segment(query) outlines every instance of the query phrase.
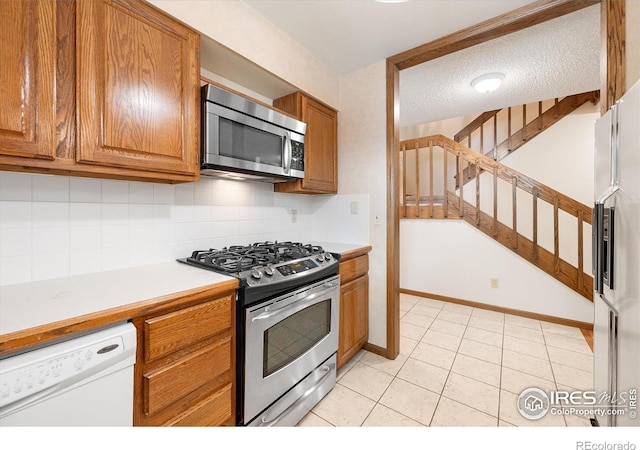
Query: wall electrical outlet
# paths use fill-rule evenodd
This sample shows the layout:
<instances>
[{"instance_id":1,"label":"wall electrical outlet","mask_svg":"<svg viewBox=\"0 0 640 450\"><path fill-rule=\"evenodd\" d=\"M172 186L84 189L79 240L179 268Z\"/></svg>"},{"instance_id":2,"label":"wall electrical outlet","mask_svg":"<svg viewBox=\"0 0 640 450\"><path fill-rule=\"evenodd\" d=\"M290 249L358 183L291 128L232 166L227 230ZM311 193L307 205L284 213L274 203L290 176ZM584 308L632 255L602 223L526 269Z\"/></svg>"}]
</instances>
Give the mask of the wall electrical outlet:
<instances>
[{"instance_id":1,"label":"wall electrical outlet","mask_svg":"<svg viewBox=\"0 0 640 450\"><path fill-rule=\"evenodd\" d=\"M374 223L375 225L379 225L381 222L380 214L379 213L375 213L374 216Z\"/></svg>"},{"instance_id":2,"label":"wall electrical outlet","mask_svg":"<svg viewBox=\"0 0 640 450\"><path fill-rule=\"evenodd\" d=\"M297 211L296 209L292 209L291 212L291 223L297 223Z\"/></svg>"},{"instance_id":3,"label":"wall electrical outlet","mask_svg":"<svg viewBox=\"0 0 640 450\"><path fill-rule=\"evenodd\" d=\"M491 278L490 280L490 284L491 288L496 288L496 290L499 286L499 279L497 278Z\"/></svg>"},{"instance_id":4,"label":"wall electrical outlet","mask_svg":"<svg viewBox=\"0 0 640 450\"><path fill-rule=\"evenodd\" d=\"M358 202L356 201L351 201L350 204L350 214L353 215L357 215L358 213Z\"/></svg>"}]
</instances>

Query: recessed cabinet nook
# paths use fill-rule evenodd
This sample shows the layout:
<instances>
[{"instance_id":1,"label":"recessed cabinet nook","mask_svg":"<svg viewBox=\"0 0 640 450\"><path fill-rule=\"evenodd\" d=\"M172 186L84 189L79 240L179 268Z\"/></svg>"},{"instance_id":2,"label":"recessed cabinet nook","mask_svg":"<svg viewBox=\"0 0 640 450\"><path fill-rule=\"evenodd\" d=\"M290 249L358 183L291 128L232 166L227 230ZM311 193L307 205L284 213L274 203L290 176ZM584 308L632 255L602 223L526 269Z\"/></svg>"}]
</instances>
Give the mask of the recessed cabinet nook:
<instances>
[{"instance_id":1,"label":"recessed cabinet nook","mask_svg":"<svg viewBox=\"0 0 640 450\"><path fill-rule=\"evenodd\" d=\"M0 114L0 168L8 170L162 182L197 181L199 174L199 34L142 1L102 0L72 2L48 0L2 0L0 4L0 24L3 44L0 48L0 57L6 66L15 69L0 72L0 83L3 87Z\"/></svg>"}]
</instances>

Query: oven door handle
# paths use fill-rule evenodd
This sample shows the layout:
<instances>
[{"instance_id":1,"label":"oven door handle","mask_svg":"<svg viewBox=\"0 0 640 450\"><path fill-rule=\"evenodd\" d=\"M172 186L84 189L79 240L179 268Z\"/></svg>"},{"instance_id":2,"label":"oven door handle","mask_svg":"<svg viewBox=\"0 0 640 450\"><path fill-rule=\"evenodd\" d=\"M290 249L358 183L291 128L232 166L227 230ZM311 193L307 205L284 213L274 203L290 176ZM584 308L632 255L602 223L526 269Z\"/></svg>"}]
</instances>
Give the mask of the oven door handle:
<instances>
[{"instance_id":1,"label":"oven door handle","mask_svg":"<svg viewBox=\"0 0 640 450\"><path fill-rule=\"evenodd\" d=\"M327 376L331 373L335 366L333 362L320 367L316 370L324 372L321 377L294 402L281 413L272 420L267 420L266 417L262 417L259 426L262 427L271 427L275 425L284 417L306 400L310 396L321 386Z\"/></svg>"},{"instance_id":2,"label":"oven door handle","mask_svg":"<svg viewBox=\"0 0 640 450\"><path fill-rule=\"evenodd\" d=\"M277 315L288 312L289 311L312 302L318 298L322 296L336 288L336 285L333 283L328 283L322 286L324 289L318 292L314 292L303 298L291 304L279 309L270 311L266 311L258 316L252 318L251 321L254 322L270 318Z\"/></svg>"}]
</instances>

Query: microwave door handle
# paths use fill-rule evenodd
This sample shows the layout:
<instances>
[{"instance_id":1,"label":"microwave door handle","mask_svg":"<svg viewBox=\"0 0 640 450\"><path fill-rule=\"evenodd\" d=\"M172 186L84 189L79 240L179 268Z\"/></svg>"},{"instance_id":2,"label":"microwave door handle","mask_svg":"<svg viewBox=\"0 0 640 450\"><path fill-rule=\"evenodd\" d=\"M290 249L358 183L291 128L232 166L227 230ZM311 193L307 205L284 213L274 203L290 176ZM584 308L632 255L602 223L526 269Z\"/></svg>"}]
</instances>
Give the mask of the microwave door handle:
<instances>
[{"instance_id":1,"label":"microwave door handle","mask_svg":"<svg viewBox=\"0 0 640 450\"><path fill-rule=\"evenodd\" d=\"M283 138L282 166L284 174L288 175L290 173L292 158L292 151L291 136L289 131L285 131Z\"/></svg>"}]
</instances>

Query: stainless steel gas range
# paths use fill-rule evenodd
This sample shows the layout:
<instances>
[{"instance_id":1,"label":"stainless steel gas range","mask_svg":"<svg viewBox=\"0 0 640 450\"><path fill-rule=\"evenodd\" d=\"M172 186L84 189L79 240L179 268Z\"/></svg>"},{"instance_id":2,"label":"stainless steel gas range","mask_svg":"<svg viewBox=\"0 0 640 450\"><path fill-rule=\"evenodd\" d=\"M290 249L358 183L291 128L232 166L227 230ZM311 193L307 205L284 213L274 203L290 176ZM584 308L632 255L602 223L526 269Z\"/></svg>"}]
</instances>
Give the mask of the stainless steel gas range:
<instances>
[{"instance_id":1,"label":"stainless steel gas range","mask_svg":"<svg viewBox=\"0 0 640 450\"><path fill-rule=\"evenodd\" d=\"M334 387L336 380L336 354L338 346L339 292L340 281L338 273L339 255L326 252L319 246L289 242L262 242L244 246L232 246L217 250L195 251L190 257L178 260L187 264L237 277L240 281L238 293L236 322L237 424L252 426L293 426Z\"/></svg>"}]
</instances>

